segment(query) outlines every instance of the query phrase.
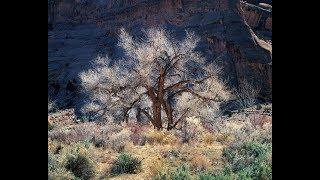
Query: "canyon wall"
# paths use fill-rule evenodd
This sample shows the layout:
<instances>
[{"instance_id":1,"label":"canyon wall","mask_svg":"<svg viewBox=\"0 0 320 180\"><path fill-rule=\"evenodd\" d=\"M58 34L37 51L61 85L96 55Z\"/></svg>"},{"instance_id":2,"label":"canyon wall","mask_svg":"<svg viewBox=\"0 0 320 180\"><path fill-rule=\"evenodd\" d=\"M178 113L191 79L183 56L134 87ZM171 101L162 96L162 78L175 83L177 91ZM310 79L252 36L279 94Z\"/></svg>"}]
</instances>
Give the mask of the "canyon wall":
<instances>
[{"instance_id":1,"label":"canyon wall","mask_svg":"<svg viewBox=\"0 0 320 180\"><path fill-rule=\"evenodd\" d=\"M223 77L228 80L230 88L236 88L245 79L261 89L260 98L271 101L272 87L272 67L271 63L272 59L270 46L265 46L255 34L247 23L239 0L60 0L48 6L48 65L49 95L67 106L75 106L79 104L77 97L80 83L78 77L79 73L90 68L90 61L99 55L108 55L114 60L120 59L121 52L116 45L117 41L117 35L119 28L123 27L135 35L141 34L141 29L159 26L163 27L173 32L177 38L183 37L186 29L193 31L201 37L201 42L198 49L202 52L209 62L214 62L222 66L224 70ZM268 22L271 20L266 20L265 26L269 28Z\"/></svg>"},{"instance_id":2,"label":"canyon wall","mask_svg":"<svg viewBox=\"0 0 320 180\"><path fill-rule=\"evenodd\" d=\"M252 29L267 30L271 31L272 29L272 9L268 8L268 9L263 8L259 6L251 4L245 2L241 2L241 7L242 11L240 11L243 16L245 20Z\"/></svg>"}]
</instances>

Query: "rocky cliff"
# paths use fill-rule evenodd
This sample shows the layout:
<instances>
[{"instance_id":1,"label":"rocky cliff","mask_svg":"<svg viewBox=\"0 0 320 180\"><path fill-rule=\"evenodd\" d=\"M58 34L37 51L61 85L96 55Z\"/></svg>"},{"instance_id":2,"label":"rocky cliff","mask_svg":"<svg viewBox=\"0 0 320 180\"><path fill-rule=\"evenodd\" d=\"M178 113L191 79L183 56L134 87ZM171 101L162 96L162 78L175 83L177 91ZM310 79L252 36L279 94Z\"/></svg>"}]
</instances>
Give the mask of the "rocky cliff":
<instances>
[{"instance_id":1,"label":"rocky cliff","mask_svg":"<svg viewBox=\"0 0 320 180\"><path fill-rule=\"evenodd\" d=\"M66 106L73 106L77 104L78 86L78 74L89 67L90 61L99 55L107 54L117 61L121 55L121 51L116 47L118 29L123 27L137 35L145 28L157 26L161 26L175 33L177 37L183 36L185 28L194 31L201 37L201 44L199 48L210 62L214 61L224 68L224 78L228 78L230 87L236 87L245 79L262 89L259 97L270 100L272 92L272 79L271 74L272 66L271 45L258 38L246 21L245 14L239 0L50 0L48 6L48 66L49 94ZM265 27L269 28L268 24L266 19Z\"/></svg>"},{"instance_id":2,"label":"rocky cliff","mask_svg":"<svg viewBox=\"0 0 320 180\"><path fill-rule=\"evenodd\" d=\"M243 16L245 20L251 28L255 29L264 30L272 30L272 6L268 4L262 3L261 3L257 6L258 5L250 4L245 2L241 2L241 9L242 9L241 13Z\"/></svg>"}]
</instances>

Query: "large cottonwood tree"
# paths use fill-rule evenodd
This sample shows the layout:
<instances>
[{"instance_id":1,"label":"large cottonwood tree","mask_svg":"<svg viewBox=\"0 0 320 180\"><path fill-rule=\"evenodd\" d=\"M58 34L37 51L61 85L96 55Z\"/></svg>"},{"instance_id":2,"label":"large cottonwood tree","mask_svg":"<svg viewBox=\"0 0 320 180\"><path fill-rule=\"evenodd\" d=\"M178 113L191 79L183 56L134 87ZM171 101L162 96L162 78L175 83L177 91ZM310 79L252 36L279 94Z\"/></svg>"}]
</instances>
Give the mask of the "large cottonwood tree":
<instances>
[{"instance_id":1,"label":"large cottonwood tree","mask_svg":"<svg viewBox=\"0 0 320 180\"><path fill-rule=\"evenodd\" d=\"M119 46L125 51L125 58L112 66L108 57L98 57L93 64L93 68L81 74L84 89L90 94L90 101L82 110L87 113L93 113L101 117L127 121L130 117L139 119L146 118L158 129L162 129L165 123L168 130L176 127L178 123L182 121L189 116L196 116L202 113L204 109L209 110L215 107L217 103L226 100L229 95L225 88L223 83L218 79L218 68L212 64L206 64L203 56L195 50L200 40L194 33L188 32L183 40L179 41L170 36L164 29L150 29L145 31L145 38L135 39L122 28L119 35Z\"/></svg>"}]
</instances>

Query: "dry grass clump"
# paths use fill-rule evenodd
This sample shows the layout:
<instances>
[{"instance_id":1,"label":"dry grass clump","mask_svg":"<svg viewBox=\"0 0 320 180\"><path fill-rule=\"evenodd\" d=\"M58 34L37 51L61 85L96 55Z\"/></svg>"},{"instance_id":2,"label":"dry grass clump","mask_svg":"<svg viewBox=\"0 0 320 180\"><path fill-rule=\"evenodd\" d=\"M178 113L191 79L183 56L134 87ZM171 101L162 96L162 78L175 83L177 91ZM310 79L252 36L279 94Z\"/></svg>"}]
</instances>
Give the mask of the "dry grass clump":
<instances>
[{"instance_id":1,"label":"dry grass clump","mask_svg":"<svg viewBox=\"0 0 320 180\"><path fill-rule=\"evenodd\" d=\"M195 117L190 117L185 119L185 121L181 123L180 131L177 131L176 134L179 138L180 136L180 141L183 143L189 143L191 142L196 143L200 140L203 133L207 132L207 130L203 127L200 119Z\"/></svg>"},{"instance_id":2,"label":"dry grass clump","mask_svg":"<svg viewBox=\"0 0 320 180\"><path fill-rule=\"evenodd\" d=\"M72 172L65 170L67 169L60 168L53 171L51 170L48 170L48 180L55 180L59 179L68 180L72 180L76 178L72 173Z\"/></svg>"},{"instance_id":3,"label":"dry grass clump","mask_svg":"<svg viewBox=\"0 0 320 180\"><path fill-rule=\"evenodd\" d=\"M108 139L108 137L115 136L122 131L123 131L124 128L120 125L113 123L109 123L101 125L98 124L93 122L86 122L84 123L76 124L64 127L55 128L52 130L48 132L48 137L53 140L55 140L68 144L77 142L82 141L93 141L99 148L98 144L104 141L104 145Z\"/></svg>"},{"instance_id":4,"label":"dry grass clump","mask_svg":"<svg viewBox=\"0 0 320 180\"><path fill-rule=\"evenodd\" d=\"M123 130L116 134L111 135L109 138L108 142L108 146L112 149L117 152L122 152L124 150L125 146L128 142L130 139L131 132L127 129L123 129Z\"/></svg>"},{"instance_id":5,"label":"dry grass clump","mask_svg":"<svg viewBox=\"0 0 320 180\"><path fill-rule=\"evenodd\" d=\"M210 168L212 163L210 161L207 157L201 154L198 154L196 155L192 158L190 162L191 166L191 169L196 172L198 172L208 170L208 168Z\"/></svg>"},{"instance_id":6,"label":"dry grass clump","mask_svg":"<svg viewBox=\"0 0 320 180\"><path fill-rule=\"evenodd\" d=\"M146 166L144 168L148 177L153 177L160 173L165 171L169 169L169 168L165 162L166 161L159 156L158 157L154 157L146 159L145 162Z\"/></svg>"},{"instance_id":7,"label":"dry grass clump","mask_svg":"<svg viewBox=\"0 0 320 180\"><path fill-rule=\"evenodd\" d=\"M67 110L62 110L54 113L48 114L48 122L56 127L61 127L74 124L76 120L76 115L75 117L74 109L65 109Z\"/></svg>"},{"instance_id":8,"label":"dry grass clump","mask_svg":"<svg viewBox=\"0 0 320 180\"><path fill-rule=\"evenodd\" d=\"M143 146L145 145L147 140L145 135L144 135L140 133L135 133L130 135L130 139L133 143L135 145Z\"/></svg>"},{"instance_id":9,"label":"dry grass clump","mask_svg":"<svg viewBox=\"0 0 320 180\"><path fill-rule=\"evenodd\" d=\"M272 124L272 118L271 116L263 115L259 115L257 116L253 116L253 118L251 120L252 125L255 127L260 128L265 128L263 127L270 125L268 124Z\"/></svg>"},{"instance_id":10,"label":"dry grass clump","mask_svg":"<svg viewBox=\"0 0 320 180\"><path fill-rule=\"evenodd\" d=\"M101 134L101 130L97 124L88 122L87 123L83 123L65 127L57 128L53 129L53 130L48 132L48 137L53 140L55 140L68 144L77 142L82 141L90 140L97 135L99 135Z\"/></svg>"},{"instance_id":11,"label":"dry grass clump","mask_svg":"<svg viewBox=\"0 0 320 180\"><path fill-rule=\"evenodd\" d=\"M129 130L131 131L130 138L130 142L131 140L134 145L144 146L146 144L146 140L147 140L145 135L145 131L152 128L152 126L148 125L144 125L137 123L129 122L129 123L122 124L124 128Z\"/></svg>"},{"instance_id":12,"label":"dry grass clump","mask_svg":"<svg viewBox=\"0 0 320 180\"><path fill-rule=\"evenodd\" d=\"M177 137L172 134L171 132L165 131L159 131L154 129L150 129L145 132L145 134L146 142L152 145L155 144L161 144L165 145L167 144L171 144L171 145L176 143L177 141Z\"/></svg>"},{"instance_id":13,"label":"dry grass clump","mask_svg":"<svg viewBox=\"0 0 320 180\"><path fill-rule=\"evenodd\" d=\"M208 145L213 144L216 140L217 142L217 138L213 133L207 132L203 133L201 136L201 141L199 142L202 142Z\"/></svg>"},{"instance_id":14,"label":"dry grass clump","mask_svg":"<svg viewBox=\"0 0 320 180\"><path fill-rule=\"evenodd\" d=\"M217 138L217 142L220 142L222 144L228 145L230 144L236 139L233 134L229 133L218 133L216 134Z\"/></svg>"}]
</instances>

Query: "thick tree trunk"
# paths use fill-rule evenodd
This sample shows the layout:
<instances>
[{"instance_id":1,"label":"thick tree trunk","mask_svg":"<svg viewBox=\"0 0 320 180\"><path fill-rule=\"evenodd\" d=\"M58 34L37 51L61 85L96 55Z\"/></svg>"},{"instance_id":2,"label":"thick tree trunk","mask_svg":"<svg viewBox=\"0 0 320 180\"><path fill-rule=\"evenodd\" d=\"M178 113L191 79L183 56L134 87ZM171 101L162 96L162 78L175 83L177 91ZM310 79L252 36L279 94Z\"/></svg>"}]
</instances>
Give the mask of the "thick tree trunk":
<instances>
[{"instance_id":1,"label":"thick tree trunk","mask_svg":"<svg viewBox=\"0 0 320 180\"><path fill-rule=\"evenodd\" d=\"M167 130L171 130L173 127L173 120L172 111L173 111L171 106L170 105L168 101L163 100L162 103L163 106L166 113L168 119L168 123Z\"/></svg>"},{"instance_id":2,"label":"thick tree trunk","mask_svg":"<svg viewBox=\"0 0 320 180\"><path fill-rule=\"evenodd\" d=\"M150 120L156 129L157 128L158 130L162 129L161 114L161 103L156 96L154 92L152 87L148 87L147 89L147 93L150 98L152 102L153 117L150 117Z\"/></svg>"},{"instance_id":3,"label":"thick tree trunk","mask_svg":"<svg viewBox=\"0 0 320 180\"><path fill-rule=\"evenodd\" d=\"M158 130L162 129L161 113L161 104L158 100L157 102L154 102L153 105L153 115L154 125Z\"/></svg>"},{"instance_id":4,"label":"thick tree trunk","mask_svg":"<svg viewBox=\"0 0 320 180\"><path fill-rule=\"evenodd\" d=\"M164 91L165 73L164 68L161 68L158 82L158 88L155 93L152 87L149 86L147 89L148 93L148 95L150 98L152 102L153 117L151 121L155 128L159 129L158 130L162 129L162 128L161 109L164 95Z\"/></svg>"}]
</instances>

